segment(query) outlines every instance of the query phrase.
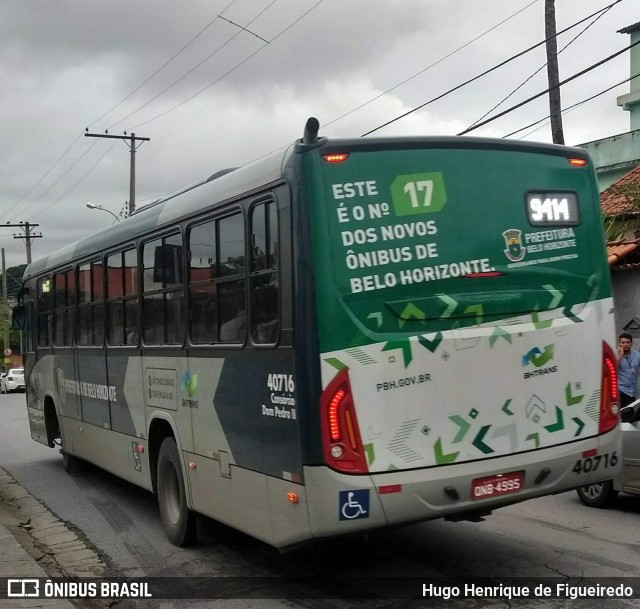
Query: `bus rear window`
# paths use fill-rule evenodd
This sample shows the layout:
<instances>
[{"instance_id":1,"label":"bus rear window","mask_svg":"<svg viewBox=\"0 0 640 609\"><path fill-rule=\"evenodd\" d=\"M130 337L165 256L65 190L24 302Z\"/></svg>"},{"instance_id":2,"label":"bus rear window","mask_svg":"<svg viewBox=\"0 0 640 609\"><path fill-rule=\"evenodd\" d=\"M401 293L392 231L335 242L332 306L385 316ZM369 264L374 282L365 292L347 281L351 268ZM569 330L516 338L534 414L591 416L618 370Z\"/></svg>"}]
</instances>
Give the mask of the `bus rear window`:
<instances>
[{"instance_id":1,"label":"bus rear window","mask_svg":"<svg viewBox=\"0 0 640 609\"><path fill-rule=\"evenodd\" d=\"M344 310L370 330L411 332L445 329L455 322L464 325L489 322L533 311L544 311L588 300L594 288L591 244L601 235L596 225L583 226L580 207L597 205L590 171L572 167L563 156L470 147L457 149L422 149L351 152L343 163L321 163L323 186L317 213L326 216L324 234L317 234L320 267L327 264L328 281L334 284ZM321 231L321 224L316 223L313 230Z\"/></svg>"}]
</instances>

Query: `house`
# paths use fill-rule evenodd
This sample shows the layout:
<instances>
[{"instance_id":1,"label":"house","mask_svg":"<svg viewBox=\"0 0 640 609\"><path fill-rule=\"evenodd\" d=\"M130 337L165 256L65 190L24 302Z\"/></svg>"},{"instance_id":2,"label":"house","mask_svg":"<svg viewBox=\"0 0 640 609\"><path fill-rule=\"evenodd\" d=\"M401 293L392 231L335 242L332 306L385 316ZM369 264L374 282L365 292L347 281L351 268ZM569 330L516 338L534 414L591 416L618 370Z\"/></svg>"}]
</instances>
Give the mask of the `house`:
<instances>
[{"instance_id":1,"label":"house","mask_svg":"<svg viewBox=\"0 0 640 609\"><path fill-rule=\"evenodd\" d=\"M630 48L630 92L617 98L617 105L629 112L630 122L630 131L591 142L578 145L587 150L595 164L601 192L624 176L633 168L640 164L640 77L633 77L640 73L640 45ZM640 41L640 22L621 29L618 33L630 35L630 45Z\"/></svg>"},{"instance_id":2,"label":"house","mask_svg":"<svg viewBox=\"0 0 640 609\"><path fill-rule=\"evenodd\" d=\"M640 166L637 166L603 191L600 197L601 207L608 236L607 245L607 256L611 272L616 313L616 329L618 334L624 331L631 333L636 341L640 341Z\"/></svg>"}]
</instances>

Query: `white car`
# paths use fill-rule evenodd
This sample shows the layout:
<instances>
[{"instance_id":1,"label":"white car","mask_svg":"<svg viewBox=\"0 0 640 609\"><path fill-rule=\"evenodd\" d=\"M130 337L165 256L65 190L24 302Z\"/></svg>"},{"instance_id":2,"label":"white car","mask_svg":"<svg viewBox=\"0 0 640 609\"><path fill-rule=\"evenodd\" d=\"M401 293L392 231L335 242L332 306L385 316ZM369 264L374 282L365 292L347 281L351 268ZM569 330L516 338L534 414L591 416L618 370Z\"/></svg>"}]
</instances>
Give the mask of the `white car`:
<instances>
[{"instance_id":1,"label":"white car","mask_svg":"<svg viewBox=\"0 0 640 609\"><path fill-rule=\"evenodd\" d=\"M636 495L640 495L640 399L621 409L623 448L623 468L619 476L615 479L578 488L577 493L581 502L590 507L600 508L608 506L612 503L620 492Z\"/></svg>"},{"instance_id":2,"label":"white car","mask_svg":"<svg viewBox=\"0 0 640 609\"><path fill-rule=\"evenodd\" d=\"M0 392L5 393L18 390L25 391L24 369L20 368L13 368L2 374L0 378Z\"/></svg>"}]
</instances>

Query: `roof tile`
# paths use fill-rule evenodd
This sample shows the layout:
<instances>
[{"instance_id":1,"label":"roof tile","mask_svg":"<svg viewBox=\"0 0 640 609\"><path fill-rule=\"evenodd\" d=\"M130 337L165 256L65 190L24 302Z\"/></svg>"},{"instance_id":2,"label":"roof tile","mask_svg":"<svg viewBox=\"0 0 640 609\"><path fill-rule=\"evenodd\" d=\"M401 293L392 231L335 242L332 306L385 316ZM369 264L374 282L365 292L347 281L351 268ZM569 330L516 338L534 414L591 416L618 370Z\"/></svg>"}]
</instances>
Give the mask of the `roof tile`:
<instances>
[{"instance_id":1,"label":"roof tile","mask_svg":"<svg viewBox=\"0 0 640 609\"><path fill-rule=\"evenodd\" d=\"M632 241L628 241L608 242L606 245L608 264L611 266L640 247L640 239Z\"/></svg>"},{"instance_id":2,"label":"roof tile","mask_svg":"<svg viewBox=\"0 0 640 609\"><path fill-rule=\"evenodd\" d=\"M640 164L607 188L600 194L601 209L606 216L612 216L620 214L636 214L640 213L640 208L630 203L624 196L616 191L619 187L631 184L638 184L640 187Z\"/></svg>"}]
</instances>

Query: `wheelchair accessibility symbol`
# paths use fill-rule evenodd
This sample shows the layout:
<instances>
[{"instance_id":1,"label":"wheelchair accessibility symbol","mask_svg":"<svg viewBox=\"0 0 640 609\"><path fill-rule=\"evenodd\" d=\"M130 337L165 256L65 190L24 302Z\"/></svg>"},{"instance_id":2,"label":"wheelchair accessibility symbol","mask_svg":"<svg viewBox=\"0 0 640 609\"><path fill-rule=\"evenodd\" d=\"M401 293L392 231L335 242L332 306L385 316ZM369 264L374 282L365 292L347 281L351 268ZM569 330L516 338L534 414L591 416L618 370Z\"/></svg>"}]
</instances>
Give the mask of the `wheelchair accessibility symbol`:
<instances>
[{"instance_id":1,"label":"wheelchair accessibility symbol","mask_svg":"<svg viewBox=\"0 0 640 609\"><path fill-rule=\"evenodd\" d=\"M369 489L349 491L339 491L339 520L352 520L365 518L369 518Z\"/></svg>"}]
</instances>

